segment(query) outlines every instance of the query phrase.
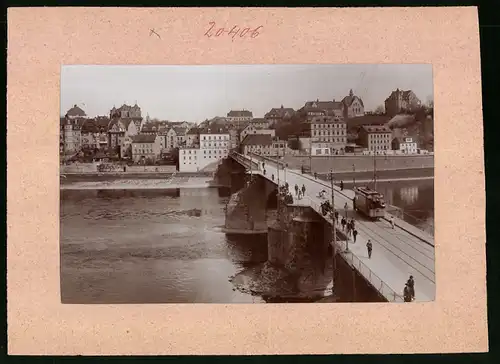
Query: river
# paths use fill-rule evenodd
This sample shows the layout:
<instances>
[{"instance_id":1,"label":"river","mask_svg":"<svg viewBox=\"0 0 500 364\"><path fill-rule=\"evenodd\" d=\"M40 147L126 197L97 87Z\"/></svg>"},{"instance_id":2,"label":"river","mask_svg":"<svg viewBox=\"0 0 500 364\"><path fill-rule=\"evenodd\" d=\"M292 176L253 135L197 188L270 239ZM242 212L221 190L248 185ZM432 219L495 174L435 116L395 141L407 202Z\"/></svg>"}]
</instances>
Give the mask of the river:
<instances>
[{"instance_id":1,"label":"river","mask_svg":"<svg viewBox=\"0 0 500 364\"><path fill-rule=\"evenodd\" d=\"M63 303L241 303L265 302L269 299L241 292L231 283L230 278L245 269L260 265L267 260L267 241L265 235L228 237L219 229L224 223L224 207L230 196L229 190L225 188L200 188L158 189L151 190L111 190L107 189L61 190L61 298ZM433 180L382 182L377 186L390 203L402 208L408 214L406 219L416 219L411 223L420 224L424 227L433 222L434 212Z\"/></svg>"}]
</instances>

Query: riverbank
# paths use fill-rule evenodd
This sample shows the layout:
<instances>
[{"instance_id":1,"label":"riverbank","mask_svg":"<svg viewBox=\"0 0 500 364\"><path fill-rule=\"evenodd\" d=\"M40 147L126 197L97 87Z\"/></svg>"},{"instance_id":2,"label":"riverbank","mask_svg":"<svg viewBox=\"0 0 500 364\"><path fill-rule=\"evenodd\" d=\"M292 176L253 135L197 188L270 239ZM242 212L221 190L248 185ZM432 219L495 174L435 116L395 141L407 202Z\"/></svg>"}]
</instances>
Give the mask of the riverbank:
<instances>
[{"instance_id":1,"label":"riverbank","mask_svg":"<svg viewBox=\"0 0 500 364\"><path fill-rule=\"evenodd\" d=\"M213 173L209 172L175 172L171 173L159 172L83 172L77 173L61 173L61 181L104 181L109 180L132 179L169 179L174 177L183 178L212 178Z\"/></svg>"},{"instance_id":2,"label":"riverbank","mask_svg":"<svg viewBox=\"0 0 500 364\"><path fill-rule=\"evenodd\" d=\"M213 188L226 187L214 181L212 177L187 177L178 175L168 178L144 178L140 179L134 178L113 178L113 176L106 176L109 178L97 180L90 180L86 179L80 180L69 180L61 179L60 190L163 190L185 188Z\"/></svg>"}]
</instances>

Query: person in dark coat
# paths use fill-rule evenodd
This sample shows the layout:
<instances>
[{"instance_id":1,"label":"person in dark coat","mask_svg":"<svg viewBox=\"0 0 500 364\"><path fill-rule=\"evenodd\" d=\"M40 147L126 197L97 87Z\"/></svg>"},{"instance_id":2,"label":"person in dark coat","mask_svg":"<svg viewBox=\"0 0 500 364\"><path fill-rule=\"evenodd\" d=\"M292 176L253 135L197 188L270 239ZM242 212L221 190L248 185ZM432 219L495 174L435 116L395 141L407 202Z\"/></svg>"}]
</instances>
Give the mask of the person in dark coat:
<instances>
[{"instance_id":1,"label":"person in dark coat","mask_svg":"<svg viewBox=\"0 0 500 364\"><path fill-rule=\"evenodd\" d=\"M274 181L274 174L271 175L273 176L271 176L273 181Z\"/></svg>"},{"instance_id":2,"label":"person in dark coat","mask_svg":"<svg viewBox=\"0 0 500 364\"><path fill-rule=\"evenodd\" d=\"M412 275L410 275L409 280L408 278L407 284L409 288L412 299L416 298L415 297L414 284L414 280Z\"/></svg>"},{"instance_id":3,"label":"person in dark coat","mask_svg":"<svg viewBox=\"0 0 500 364\"><path fill-rule=\"evenodd\" d=\"M372 245L371 240L368 240L367 245L366 243L368 254L369 259L371 259L372 251Z\"/></svg>"},{"instance_id":4,"label":"person in dark coat","mask_svg":"<svg viewBox=\"0 0 500 364\"><path fill-rule=\"evenodd\" d=\"M340 182L340 188L342 192L344 188L344 184L342 180Z\"/></svg>"},{"instance_id":5,"label":"person in dark coat","mask_svg":"<svg viewBox=\"0 0 500 364\"><path fill-rule=\"evenodd\" d=\"M406 283L403 293L404 298L404 302L411 302L412 300L412 299L409 286L408 287L408 283Z\"/></svg>"},{"instance_id":6,"label":"person in dark coat","mask_svg":"<svg viewBox=\"0 0 500 364\"><path fill-rule=\"evenodd\" d=\"M338 224L338 221L339 215L338 211L336 211L334 212L335 220L336 224Z\"/></svg>"},{"instance_id":7,"label":"person in dark coat","mask_svg":"<svg viewBox=\"0 0 500 364\"><path fill-rule=\"evenodd\" d=\"M350 237L352 229L351 221L347 221L346 228L347 226L347 236Z\"/></svg>"},{"instance_id":8,"label":"person in dark coat","mask_svg":"<svg viewBox=\"0 0 500 364\"><path fill-rule=\"evenodd\" d=\"M354 243L356 242L356 238L358 233L356 229L353 229L353 239Z\"/></svg>"},{"instance_id":9,"label":"person in dark coat","mask_svg":"<svg viewBox=\"0 0 500 364\"><path fill-rule=\"evenodd\" d=\"M344 231L346 226L346 222L345 218L342 218L341 222L342 228L343 232Z\"/></svg>"},{"instance_id":10,"label":"person in dark coat","mask_svg":"<svg viewBox=\"0 0 500 364\"><path fill-rule=\"evenodd\" d=\"M355 228L355 220L353 219L351 219L351 227L353 231Z\"/></svg>"},{"instance_id":11,"label":"person in dark coat","mask_svg":"<svg viewBox=\"0 0 500 364\"><path fill-rule=\"evenodd\" d=\"M295 190L296 196L298 196L299 188L297 184L295 184Z\"/></svg>"},{"instance_id":12,"label":"person in dark coat","mask_svg":"<svg viewBox=\"0 0 500 364\"><path fill-rule=\"evenodd\" d=\"M303 183L302 190L302 195L305 195L306 188L304 184Z\"/></svg>"}]
</instances>

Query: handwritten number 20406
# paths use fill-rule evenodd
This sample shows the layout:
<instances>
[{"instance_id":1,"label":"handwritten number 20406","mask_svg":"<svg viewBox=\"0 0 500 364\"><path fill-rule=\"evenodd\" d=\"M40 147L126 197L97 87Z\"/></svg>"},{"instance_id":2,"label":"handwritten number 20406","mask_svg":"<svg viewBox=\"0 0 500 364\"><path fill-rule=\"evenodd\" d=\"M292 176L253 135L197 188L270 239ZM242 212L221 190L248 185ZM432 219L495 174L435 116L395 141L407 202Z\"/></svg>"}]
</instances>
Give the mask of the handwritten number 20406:
<instances>
[{"instance_id":1,"label":"handwritten number 20406","mask_svg":"<svg viewBox=\"0 0 500 364\"><path fill-rule=\"evenodd\" d=\"M209 22L209 28L204 35L210 38L214 36L219 37L223 35L226 35L233 38L233 39L238 36L240 38L255 38L260 35L260 31L264 26L259 26L253 29L248 27L242 28L235 26L231 29L227 29L222 27L216 27L215 22Z\"/></svg>"}]
</instances>

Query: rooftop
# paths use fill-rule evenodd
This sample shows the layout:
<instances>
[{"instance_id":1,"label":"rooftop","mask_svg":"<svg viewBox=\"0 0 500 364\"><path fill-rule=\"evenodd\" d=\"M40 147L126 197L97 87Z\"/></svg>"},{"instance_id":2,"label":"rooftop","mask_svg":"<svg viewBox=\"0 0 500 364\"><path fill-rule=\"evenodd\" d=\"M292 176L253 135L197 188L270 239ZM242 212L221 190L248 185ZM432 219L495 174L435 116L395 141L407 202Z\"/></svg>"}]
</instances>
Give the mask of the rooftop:
<instances>
[{"instance_id":1,"label":"rooftop","mask_svg":"<svg viewBox=\"0 0 500 364\"><path fill-rule=\"evenodd\" d=\"M227 115L227 117L253 117L253 113L251 111L245 110L231 110Z\"/></svg>"},{"instance_id":2,"label":"rooftop","mask_svg":"<svg viewBox=\"0 0 500 364\"><path fill-rule=\"evenodd\" d=\"M243 145L262 145L267 146L272 145L273 141L272 135L268 134L252 134L246 136L241 143Z\"/></svg>"},{"instance_id":3,"label":"rooftop","mask_svg":"<svg viewBox=\"0 0 500 364\"><path fill-rule=\"evenodd\" d=\"M81 117L85 117L86 115L86 113L79 107L75 104L74 106L67 111L66 116L76 117L80 116Z\"/></svg>"},{"instance_id":4,"label":"rooftop","mask_svg":"<svg viewBox=\"0 0 500 364\"><path fill-rule=\"evenodd\" d=\"M132 143L154 143L156 138L156 136L155 135L151 135L139 134L140 135L133 136L132 139Z\"/></svg>"},{"instance_id":5,"label":"rooftop","mask_svg":"<svg viewBox=\"0 0 500 364\"><path fill-rule=\"evenodd\" d=\"M392 133L392 130L388 127L384 125L363 125L362 128L363 129L368 133Z\"/></svg>"}]
</instances>

